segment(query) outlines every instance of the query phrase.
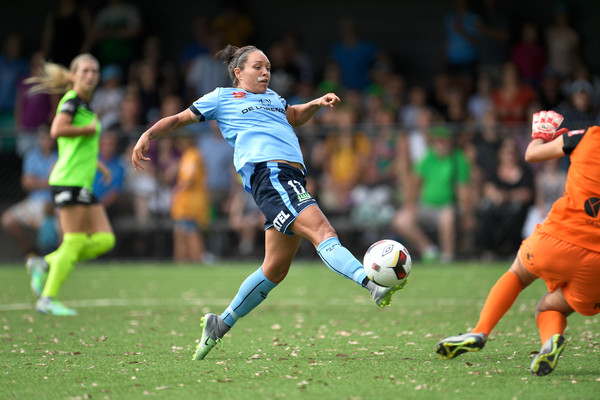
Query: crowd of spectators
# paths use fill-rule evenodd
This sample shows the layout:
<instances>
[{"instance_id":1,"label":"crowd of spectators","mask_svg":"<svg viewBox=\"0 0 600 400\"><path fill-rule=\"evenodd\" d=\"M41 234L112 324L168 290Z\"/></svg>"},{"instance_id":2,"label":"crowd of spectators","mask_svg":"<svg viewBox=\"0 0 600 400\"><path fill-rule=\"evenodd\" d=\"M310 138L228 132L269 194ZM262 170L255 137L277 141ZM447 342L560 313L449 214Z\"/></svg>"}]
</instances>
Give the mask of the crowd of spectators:
<instances>
[{"instance_id":1,"label":"crowd of spectators","mask_svg":"<svg viewBox=\"0 0 600 400\"><path fill-rule=\"evenodd\" d=\"M444 63L427 82L417 82L403 74L390 49L384 49L364 35L356 21L342 20L337 40L331 43L327 60L314 60L298 32L289 29L272 43L261 44L274 67L270 87L295 105L327 92L336 92L344 102L338 108L322 110L308 123L297 130L311 177L307 187L339 228L355 227L361 241L370 241L382 235L396 236L423 259L450 261L458 257L482 257L488 259L511 256L525 232L545 216L554 197L558 196L569 160L542 169L523 164L522 152L529 139L530 116L540 109L552 109L564 115L564 126L575 129L597 123L600 109L600 90L597 77L587 68L580 51L579 34L570 23L566 2L553 5L553 19L544 25L529 21L515 22L498 8L498 1L486 0L474 11L465 0L458 0L442 22L444 31ZM22 158L36 146L38 128L51 122L57 98L46 95L27 96L23 79L39 73L40 58L65 63L81 52L93 52L102 63L101 82L91 104L103 123L101 158L113 169L113 184L97 191L113 219L128 217L139 227L150 226L157 217L169 219L182 151L174 138L152 143L150 168L138 173L128 166L132 146L143 131L162 116L172 114L216 87L230 85L225 68L211 56L227 43L241 46L251 42L256 28L250 16L232 2L229 9L211 18L204 16L193 19L191 40L176 61L164 56L164 43L159 35L145 35L144 23L137 5L120 0L108 0L96 11L75 0L61 0L45 22L40 48L27 59L21 52L20 34L13 32L4 37L0 61L0 127L16 129L14 147L4 137L1 151L16 151ZM191 125L182 135L193 135L204 170L209 212L205 226L207 252L232 254L210 228L224 224L236 235L234 253L246 255L259 251L252 246L261 229L260 215L242 191L231 162L233 150L222 138L216 125L208 123Z\"/></svg>"}]
</instances>

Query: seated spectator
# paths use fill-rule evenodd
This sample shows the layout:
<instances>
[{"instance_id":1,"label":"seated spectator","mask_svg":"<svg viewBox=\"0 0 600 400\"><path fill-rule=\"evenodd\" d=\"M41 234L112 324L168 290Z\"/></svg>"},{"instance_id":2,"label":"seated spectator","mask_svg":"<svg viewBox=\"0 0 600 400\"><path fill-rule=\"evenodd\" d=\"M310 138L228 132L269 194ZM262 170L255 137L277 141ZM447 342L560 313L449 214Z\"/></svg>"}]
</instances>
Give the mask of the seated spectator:
<instances>
[{"instance_id":1,"label":"seated spectator","mask_svg":"<svg viewBox=\"0 0 600 400\"><path fill-rule=\"evenodd\" d=\"M399 114L399 120L405 129L411 130L416 128L418 115L421 109L427 106L427 92L423 86L418 85L410 88L408 92L408 103L401 108Z\"/></svg>"},{"instance_id":2,"label":"seated spectator","mask_svg":"<svg viewBox=\"0 0 600 400\"><path fill-rule=\"evenodd\" d=\"M490 108L484 114L482 126L475 136L471 145L473 149L474 157L474 161L472 173L472 184L477 198L481 198L483 191L483 184L495 171L497 163L497 155L501 144L502 138L505 133L501 124L499 124L495 111Z\"/></svg>"},{"instance_id":3,"label":"seated spectator","mask_svg":"<svg viewBox=\"0 0 600 400\"><path fill-rule=\"evenodd\" d=\"M189 67L185 76L186 98L187 102L192 102L219 87L227 86L229 83L229 78L227 70L220 61L213 56L224 47L223 40L221 36L217 34L213 34L208 37L209 50L194 57L190 62Z\"/></svg>"},{"instance_id":4,"label":"seated spectator","mask_svg":"<svg viewBox=\"0 0 600 400\"><path fill-rule=\"evenodd\" d=\"M536 224L543 222L555 201L564 194L567 175L565 171L561 169L558 159L552 159L544 162L542 168L535 176L535 204L530 207L528 213L526 221L523 228L522 237L527 237L532 234Z\"/></svg>"},{"instance_id":5,"label":"seated spectator","mask_svg":"<svg viewBox=\"0 0 600 400\"><path fill-rule=\"evenodd\" d=\"M526 111L530 103L536 99L537 95L531 86L523 84L519 75L519 72L515 64L511 62L504 63L502 74L502 79L500 87L494 90L492 97L493 106L496 111L500 121L509 124L522 123L527 120Z\"/></svg>"},{"instance_id":6,"label":"seated spectator","mask_svg":"<svg viewBox=\"0 0 600 400\"><path fill-rule=\"evenodd\" d=\"M445 126L437 126L430 129L431 142L423 159L414 165L414 175L408 188L413 188L406 195L406 199L403 206L395 215L392 222L392 228L412 245L411 252L419 253L424 262L451 262L456 256L455 252L457 212L461 212L460 219L464 229L471 229L472 219L468 186L470 177L470 166L462 150L454 146L452 132ZM437 239L435 243L429 237L430 231L437 231Z\"/></svg>"},{"instance_id":7,"label":"seated spectator","mask_svg":"<svg viewBox=\"0 0 600 400\"><path fill-rule=\"evenodd\" d=\"M203 160L206 170L206 181L210 198L211 217L216 218L224 216L228 213L229 208L228 201L232 185L237 185L234 181L232 184L232 177L237 174L231 166L231 160L233 159L234 151L233 147L225 141L218 127L216 121L209 121L209 132L201 132L198 136L197 144L201 151L203 156ZM195 124L199 127L203 124ZM190 129L194 127L193 124Z\"/></svg>"},{"instance_id":8,"label":"seated spectator","mask_svg":"<svg viewBox=\"0 0 600 400\"><path fill-rule=\"evenodd\" d=\"M365 133L355 130L356 114L353 108L345 107L338 107L331 110L334 114L335 124L332 131L328 133L325 144L325 153L323 160L324 181L320 195L323 207L332 212L349 212L351 205L351 192L354 186L361 181L371 149L369 139Z\"/></svg>"},{"instance_id":9,"label":"seated spectator","mask_svg":"<svg viewBox=\"0 0 600 400\"><path fill-rule=\"evenodd\" d=\"M251 254L255 248L256 239L264 230L265 222L265 218L253 199L251 194L246 191L241 184L236 183L230 197L228 217L228 225L236 235L238 239L238 250L241 255L246 256Z\"/></svg>"},{"instance_id":10,"label":"seated spectator","mask_svg":"<svg viewBox=\"0 0 600 400\"><path fill-rule=\"evenodd\" d=\"M41 51L35 51L30 58L30 74L22 78L19 82L17 88L15 107L14 112L17 131L17 138L16 149L19 156L24 157L29 150L37 146L38 141L37 132L40 127L44 125L50 125L54 117L57 104L55 97L46 93L30 93L29 89L33 87L34 83L27 83L28 78L39 76L42 74L43 54Z\"/></svg>"},{"instance_id":11,"label":"seated spectator","mask_svg":"<svg viewBox=\"0 0 600 400\"><path fill-rule=\"evenodd\" d=\"M15 124L15 117L14 113L17 95L17 88L19 81L30 73L28 60L22 56L22 35L15 31L7 34L0 50L0 129L5 128L14 128ZM0 140L0 149L5 151L14 144L5 144L5 148Z\"/></svg>"},{"instance_id":12,"label":"seated spectator","mask_svg":"<svg viewBox=\"0 0 600 400\"><path fill-rule=\"evenodd\" d=\"M476 91L467 98L466 108L470 117L476 124L476 128L481 128L484 122L484 118L487 110L493 107L492 100L492 94L493 86L491 78L488 75L482 74L477 79L475 87Z\"/></svg>"},{"instance_id":13,"label":"seated spectator","mask_svg":"<svg viewBox=\"0 0 600 400\"><path fill-rule=\"evenodd\" d=\"M42 126L38 132L38 145L27 152L24 158L21 182L22 187L28 194L25 199L6 210L2 215L2 228L17 241L24 255L31 253L44 254L30 238L28 230L38 231L46 214L45 208L47 203L53 203L48 182L50 173L58 158L55 148L55 141L50 138L48 126Z\"/></svg>"},{"instance_id":14,"label":"seated spectator","mask_svg":"<svg viewBox=\"0 0 600 400\"><path fill-rule=\"evenodd\" d=\"M120 110L121 104L125 96L125 88L122 84L123 73L122 68L115 64L111 64L104 67L101 72L101 83L94 93L90 106L98 116L103 128L112 127L119 124L121 115Z\"/></svg>"},{"instance_id":15,"label":"seated spectator","mask_svg":"<svg viewBox=\"0 0 600 400\"><path fill-rule=\"evenodd\" d=\"M594 88L588 81L581 79L573 82L569 89L569 98L558 106L556 111L563 115L564 119L563 124L571 130L582 129L594 124L597 122L597 115L593 110L592 100L594 93Z\"/></svg>"},{"instance_id":16,"label":"seated spectator","mask_svg":"<svg viewBox=\"0 0 600 400\"><path fill-rule=\"evenodd\" d=\"M201 153L195 144L195 140L190 136L181 136L176 139L176 146L181 155L178 167L178 173L176 183L172 191L171 216L174 220L173 233L173 259L178 262L205 262L205 246L201 231L208 227L210 215L209 196L206 184L206 173Z\"/></svg>"},{"instance_id":17,"label":"seated spectator","mask_svg":"<svg viewBox=\"0 0 600 400\"><path fill-rule=\"evenodd\" d=\"M96 197L104 207L109 217L113 217L123 211L123 201L125 168L118 145L119 139L114 130L107 130L101 134L99 145L99 154L98 159L109 169L111 178L109 182L103 180L103 175L97 171L92 190Z\"/></svg>"},{"instance_id":18,"label":"seated spectator","mask_svg":"<svg viewBox=\"0 0 600 400\"><path fill-rule=\"evenodd\" d=\"M350 20L343 20L340 25L340 35L337 41L333 45L330 51L330 57L340 66L342 86L346 89L361 91L370 83L370 78L369 73L377 54L377 50L374 44L369 40L363 37L356 21Z\"/></svg>"},{"instance_id":19,"label":"seated spectator","mask_svg":"<svg viewBox=\"0 0 600 400\"><path fill-rule=\"evenodd\" d=\"M425 155L427 151L428 139L428 134L434 120L434 113L432 109L424 106L418 110L416 118L416 124L414 128L410 129L404 134L400 136L398 146L398 157L396 163L397 173L400 185L410 185L410 177L412 173L413 165L420 161Z\"/></svg>"},{"instance_id":20,"label":"seated spectator","mask_svg":"<svg viewBox=\"0 0 600 400\"><path fill-rule=\"evenodd\" d=\"M512 46L510 54L511 61L516 64L523 83L527 84L536 89L539 89L543 74L547 61L546 55L544 47L540 42L538 28L533 22L525 22L521 28L521 37L519 41Z\"/></svg>"},{"instance_id":21,"label":"seated spectator","mask_svg":"<svg viewBox=\"0 0 600 400\"><path fill-rule=\"evenodd\" d=\"M518 248L522 239L521 234L528 210L534 199L534 181L533 174L528 166L524 164L516 143L514 139L508 137L503 140L498 152L498 163L493 173L485 180L483 188L483 195L477 210L479 223L477 236L484 259L492 259L496 257L509 257Z\"/></svg>"},{"instance_id":22,"label":"seated spectator","mask_svg":"<svg viewBox=\"0 0 600 400\"><path fill-rule=\"evenodd\" d=\"M101 65L105 65L116 63L120 65L126 71L135 54L135 47L140 34L142 30L142 21L140 11L138 5L131 2L120 0L108 0L95 16L93 23L92 44L96 46L98 55Z\"/></svg>"},{"instance_id":23,"label":"seated spectator","mask_svg":"<svg viewBox=\"0 0 600 400\"><path fill-rule=\"evenodd\" d=\"M546 27L545 33L548 52L548 65L550 73L555 74L564 79L569 78L581 64L582 60L580 45L580 35L571 24L568 6L566 2L555 2L553 9L553 13L554 21Z\"/></svg>"}]
</instances>

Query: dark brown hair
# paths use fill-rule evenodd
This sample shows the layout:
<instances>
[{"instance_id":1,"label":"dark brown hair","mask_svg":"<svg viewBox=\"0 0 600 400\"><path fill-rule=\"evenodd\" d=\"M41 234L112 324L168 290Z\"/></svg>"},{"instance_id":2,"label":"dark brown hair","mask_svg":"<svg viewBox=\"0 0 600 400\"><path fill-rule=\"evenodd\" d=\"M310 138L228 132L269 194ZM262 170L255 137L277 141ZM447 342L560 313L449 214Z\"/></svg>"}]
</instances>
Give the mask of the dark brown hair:
<instances>
[{"instance_id":1,"label":"dark brown hair","mask_svg":"<svg viewBox=\"0 0 600 400\"><path fill-rule=\"evenodd\" d=\"M242 47L238 47L231 45L227 45L226 47L215 54L215 58L227 65L229 75L231 80L232 80L233 86L237 86L238 80L234 73L235 68L243 69L248 57L248 54L254 51L261 51L257 47L250 45Z\"/></svg>"}]
</instances>

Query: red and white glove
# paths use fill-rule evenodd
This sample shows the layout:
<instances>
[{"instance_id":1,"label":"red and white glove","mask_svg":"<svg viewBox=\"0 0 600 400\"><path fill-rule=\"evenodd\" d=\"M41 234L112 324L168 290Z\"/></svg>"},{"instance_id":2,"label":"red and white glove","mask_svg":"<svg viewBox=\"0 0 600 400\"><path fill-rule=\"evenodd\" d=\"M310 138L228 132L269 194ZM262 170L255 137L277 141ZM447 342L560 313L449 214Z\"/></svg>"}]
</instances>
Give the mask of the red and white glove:
<instances>
[{"instance_id":1,"label":"red and white glove","mask_svg":"<svg viewBox=\"0 0 600 400\"><path fill-rule=\"evenodd\" d=\"M569 129L563 128L557 131L557 129L563 121L563 116L553 111L541 111L534 114L532 121L532 139L541 139L546 142L550 142Z\"/></svg>"}]
</instances>

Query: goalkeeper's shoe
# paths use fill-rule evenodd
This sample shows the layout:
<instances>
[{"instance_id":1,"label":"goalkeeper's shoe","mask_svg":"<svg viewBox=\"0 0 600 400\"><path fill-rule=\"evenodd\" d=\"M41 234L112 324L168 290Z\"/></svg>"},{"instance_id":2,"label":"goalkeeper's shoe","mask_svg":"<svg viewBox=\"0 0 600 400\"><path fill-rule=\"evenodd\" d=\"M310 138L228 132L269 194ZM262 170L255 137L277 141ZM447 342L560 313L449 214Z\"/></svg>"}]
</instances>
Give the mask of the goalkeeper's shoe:
<instances>
[{"instance_id":1,"label":"goalkeeper's shoe","mask_svg":"<svg viewBox=\"0 0 600 400\"><path fill-rule=\"evenodd\" d=\"M379 307L383 308L391 305L392 299L392 295L397 291L403 289L407 282L405 279L401 284L393 287L384 287L377 284L371 281L367 286L374 300ZM373 287L370 287L372 283Z\"/></svg>"},{"instance_id":2,"label":"goalkeeper's shoe","mask_svg":"<svg viewBox=\"0 0 600 400\"><path fill-rule=\"evenodd\" d=\"M193 360L202 360L217 344L222 342L222 338L229 329L221 317L215 314L209 313L201 318L202 335L193 358Z\"/></svg>"},{"instance_id":3,"label":"goalkeeper's shoe","mask_svg":"<svg viewBox=\"0 0 600 400\"><path fill-rule=\"evenodd\" d=\"M27 259L26 263L26 267L28 272L30 276L30 287L36 298L40 298L42 292L48 275L49 267L48 263L44 259L43 257L39 257L35 256Z\"/></svg>"},{"instance_id":4,"label":"goalkeeper's shoe","mask_svg":"<svg viewBox=\"0 0 600 400\"><path fill-rule=\"evenodd\" d=\"M36 309L39 313L44 314L60 316L73 316L77 315L77 311L68 307L64 305L58 300L54 299L50 297L41 297L36 304Z\"/></svg>"},{"instance_id":5,"label":"goalkeeper's shoe","mask_svg":"<svg viewBox=\"0 0 600 400\"><path fill-rule=\"evenodd\" d=\"M535 357L531 365L531 371L533 375L542 376L549 374L556 368L559 358L566 346L567 342L562 334L555 334L546 341L540 351Z\"/></svg>"},{"instance_id":6,"label":"goalkeeper's shoe","mask_svg":"<svg viewBox=\"0 0 600 400\"><path fill-rule=\"evenodd\" d=\"M436 345L435 350L442 358L451 359L466 352L471 352L478 351L484 347L487 340L487 335L483 333L467 333L461 335L445 338Z\"/></svg>"}]
</instances>

